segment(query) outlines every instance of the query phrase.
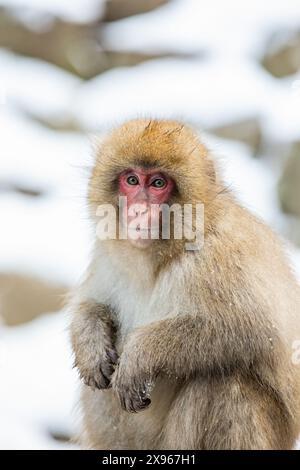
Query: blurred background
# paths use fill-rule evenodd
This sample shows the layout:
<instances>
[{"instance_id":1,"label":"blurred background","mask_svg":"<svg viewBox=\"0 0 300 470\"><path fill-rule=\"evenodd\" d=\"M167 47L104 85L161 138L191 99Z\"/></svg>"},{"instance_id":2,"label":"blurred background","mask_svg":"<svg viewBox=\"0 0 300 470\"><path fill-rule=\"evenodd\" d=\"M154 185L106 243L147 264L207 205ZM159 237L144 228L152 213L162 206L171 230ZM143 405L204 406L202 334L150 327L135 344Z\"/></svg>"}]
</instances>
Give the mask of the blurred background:
<instances>
[{"instance_id":1,"label":"blurred background","mask_svg":"<svg viewBox=\"0 0 300 470\"><path fill-rule=\"evenodd\" d=\"M208 145L218 155L227 182L246 206L264 219L285 238L291 262L300 278L300 0L275 0L269 3L258 0L72 0L0 0L0 342L0 449L44 449L73 448L69 441L78 427L76 408L78 386L67 338L68 317L63 307L64 294L75 284L87 263L90 236L84 203L86 173L91 161L91 136L104 133L106 129L132 116L173 117L185 120L198 128Z\"/></svg>"}]
</instances>

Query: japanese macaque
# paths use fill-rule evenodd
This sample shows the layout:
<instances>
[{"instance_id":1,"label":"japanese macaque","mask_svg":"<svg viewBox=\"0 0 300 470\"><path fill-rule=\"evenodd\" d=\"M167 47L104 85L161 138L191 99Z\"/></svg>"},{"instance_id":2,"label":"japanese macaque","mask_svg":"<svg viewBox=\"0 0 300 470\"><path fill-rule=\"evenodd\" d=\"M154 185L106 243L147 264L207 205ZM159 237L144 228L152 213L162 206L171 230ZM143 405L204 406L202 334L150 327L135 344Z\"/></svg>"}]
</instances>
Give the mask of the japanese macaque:
<instances>
[{"instance_id":1,"label":"japanese macaque","mask_svg":"<svg viewBox=\"0 0 300 470\"><path fill-rule=\"evenodd\" d=\"M83 415L82 445L87 448L104 449L292 449L300 430L300 366L295 345L299 347L300 333L300 289L288 265L280 242L270 229L239 205L223 184L213 158L193 130L175 121L133 120L112 131L99 146L89 184L89 208L96 229L98 223L97 208L111 204L121 222L115 237L96 237L92 260L86 277L71 303L72 313L71 336L76 366L84 383L81 400ZM160 206L204 205L203 240L197 241L195 249L187 249L187 237L162 237ZM156 236L151 239L151 228L142 227L141 219L156 227ZM129 226L137 212L141 218L133 230ZM127 206L121 208L119 196L127 198ZM127 224L126 237L119 234Z\"/></svg>"}]
</instances>

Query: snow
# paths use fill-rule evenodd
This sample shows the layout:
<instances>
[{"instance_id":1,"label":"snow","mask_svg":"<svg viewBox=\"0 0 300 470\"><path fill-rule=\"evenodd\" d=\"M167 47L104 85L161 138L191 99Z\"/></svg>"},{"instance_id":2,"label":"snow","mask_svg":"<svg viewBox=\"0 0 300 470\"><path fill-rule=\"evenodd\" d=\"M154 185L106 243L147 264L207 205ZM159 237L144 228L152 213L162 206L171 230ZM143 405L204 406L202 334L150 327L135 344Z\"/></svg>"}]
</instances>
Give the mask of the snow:
<instances>
[{"instance_id":1,"label":"snow","mask_svg":"<svg viewBox=\"0 0 300 470\"><path fill-rule=\"evenodd\" d=\"M295 248L294 246L290 245L289 248L288 253L290 260L291 265L296 275L300 282L300 250Z\"/></svg>"},{"instance_id":2,"label":"snow","mask_svg":"<svg viewBox=\"0 0 300 470\"><path fill-rule=\"evenodd\" d=\"M299 28L300 16L300 0L278 0L272 3L258 0L243 2L236 0L201 2L197 0L175 0L146 15L139 15L108 24L104 29L103 36L107 47L111 49L156 52L206 53L206 59L184 60L160 60L140 65L134 74L128 69L113 71L93 80L84 86L78 109L84 101L82 121L88 126L103 125L105 118L113 123L119 118L128 118L136 114L148 113L156 115L166 114L186 118L204 127L218 125L229 120L233 121L247 115L261 117L266 135L272 139L286 141L298 138L300 125L298 76L279 81L273 78L258 65L257 60L263 55L267 43L274 31L291 31ZM90 113L85 108L92 109Z\"/></svg>"},{"instance_id":3,"label":"snow","mask_svg":"<svg viewBox=\"0 0 300 470\"><path fill-rule=\"evenodd\" d=\"M265 162L251 157L251 151L246 145L232 141L226 141L210 136L203 135L203 139L211 151L217 159L220 173L223 177L227 187L236 194L240 202L252 212L269 223L271 225L276 227L280 226L281 218L282 217L277 206L276 195L276 180Z\"/></svg>"},{"instance_id":4,"label":"snow","mask_svg":"<svg viewBox=\"0 0 300 470\"><path fill-rule=\"evenodd\" d=\"M117 121L130 118L137 115L164 116L184 119L205 126L219 125L227 120L232 120L251 115L256 115L267 99L266 91L269 85L268 81L258 81L256 68L251 65L218 61L210 59L203 62L172 59L150 61L137 66L133 75L131 68L113 70L91 80L81 87L75 107L75 112L85 127L90 128L108 125L114 125Z\"/></svg>"},{"instance_id":5,"label":"snow","mask_svg":"<svg viewBox=\"0 0 300 470\"><path fill-rule=\"evenodd\" d=\"M270 33L277 29L286 28L291 29L299 26L300 14L300 5L298 0L278 0L274 2L257 0L247 1L231 0L202 2L198 0L176 0L145 15L139 15L109 24L105 29L106 45L112 48L127 50L149 51L198 52L204 48L222 55L238 55L260 53L265 45Z\"/></svg>"},{"instance_id":6,"label":"snow","mask_svg":"<svg viewBox=\"0 0 300 470\"><path fill-rule=\"evenodd\" d=\"M78 211L73 202L56 199L44 199L37 203L14 195L1 196L0 209L2 217L1 225L0 264L1 270L7 272L19 272L40 277L50 281L58 281L65 285L72 285L79 280L80 275L86 267L90 244L88 231L85 227L82 214Z\"/></svg>"},{"instance_id":7,"label":"snow","mask_svg":"<svg viewBox=\"0 0 300 470\"><path fill-rule=\"evenodd\" d=\"M203 60L161 59L143 63L136 67L133 74L132 68L121 68L110 71L85 83L81 86L74 104L74 114L86 129L101 129L115 124L124 119L129 119L136 116L145 116L179 118L205 128L219 126L225 123L251 117L258 117L262 123L263 128L270 139L286 142L299 137L300 121L299 105L300 101L297 85L298 76L281 81L275 80L252 60L234 60L227 57L216 57Z\"/></svg>"},{"instance_id":8,"label":"snow","mask_svg":"<svg viewBox=\"0 0 300 470\"><path fill-rule=\"evenodd\" d=\"M264 130L268 134L270 138L276 141L280 135L281 136L281 140L287 142L299 140L300 118L300 71L299 73L281 80L278 87L278 93L273 96L270 93L268 100L269 100L268 107L266 111Z\"/></svg>"},{"instance_id":9,"label":"snow","mask_svg":"<svg viewBox=\"0 0 300 470\"><path fill-rule=\"evenodd\" d=\"M31 122L7 106L3 106L0 111L1 147L1 177L19 179L42 187L45 192L53 192L54 190L65 193L68 187L64 184L72 166L83 164L86 156L90 153L88 138L76 134L68 133L58 133L48 130L43 127Z\"/></svg>"},{"instance_id":10,"label":"snow","mask_svg":"<svg viewBox=\"0 0 300 470\"><path fill-rule=\"evenodd\" d=\"M81 82L78 78L53 65L34 59L21 57L0 49L0 88L2 91L2 102L16 106L28 112L35 113L41 117L58 116L64 115L71 104L74 95Z\"/></svg>"},{"instance_id":11,"label":"snow","mask_svg":"<svg viewBox=\"0 0 300 470\"><path fill-rule=\"evenodd\" d=\"M70 445L57 442L50 436L52 432L68 435L73 435L76 428L76 417L75 408L78 398L77 390L78 386L77 375L72 366L71 353L67 336L67 318L64 313L46 315L26 325L12 328L0 327L0 366L1 370L0 409L1 422L0 427L0 449L53 449L70 448Z\"/></svg>"},{"instance_id":12,"label":"snow","mask_svg":"<svg viewBox=\"0 0 300 470\"><path fill-rule=\"evenodd\" d=\"M80 22L85 22L93 19L103 11L104 5L104 0L25 0L0 0L0 6L11 7L15 7L22 18L22 14L26 19L26 10L30 9L37 12L54 15L66 20Z\"/></svg>"},{"instance_id":13,"label":"snow","mask_svg":"<svg viewBox=\"0 0 300 470\"><path fill-rule=\"evenodd\" d=\"M53 66L34 59L23 58L0 49L0 184L13 183L25 188L40 190L43 196L35 198L8 191L0 191L1 230L0 235L0 271L34 275L70 286L75 284L87 264L91 237L85 204L86 185L92 153L89 135L69 132L55 132L30 119L26 113L45 119L73 119L88 131L103 131L129 117L145 116L182 119L205 130L241 119L258 118L265 137L274 145L289 144L300 137L300 73L277 81L259 66L257 59L261 54L271 33L278 28L291 30L300 24L300 0L278 0L272 3L253 0L246 2L235 0L200 2L196 0L175 0L155 11L112 23L104 27L103 34L108 48L117 49L156 52L168 51L190 53L206 52L205 57L157 59L132 67L117 68L85 82ZM65 311L46 315L27 324L16 327L0 326L0 371L2 379L0 390L0 448L70 448L70 445L55 441L50 433L74 434L76 427L73 410L78 398L78 382L72 364L67 332L68 319ZM287 221L280 212L276 198L277 172L263 155L253 158L252 150L247 145L214 137L203 132L203 139L218 159L227 185L236 192L243 204L280 232ZM23 6L76 21L85 21L95 16L95 10L102 0L45 0L0 0L0 5ZM300 250L290 245L289 251L292 264L300 280Z\"/></svg>"},{"instance_id":14,"label":"snow","mask_svg":"<svg viewBox=\"0 0 300 470\"><path fill-rule=\"evenodd\" d=\"M85 266L90 244L84 204L87 178L85 172L79 168L84 165L91 150L88 138L69 133L56 133L32 123L5 106L0 111L0 121L2 156L0 160L0 181L12 181L26 188L41 190L44 195L36 200L13 193L6 193L0 197L0 208L2 219L1 227L0 266L2 270L27 272L43 276L53 280L57 279L67 284L74 283Z\"/></svg>"}]
</instances>

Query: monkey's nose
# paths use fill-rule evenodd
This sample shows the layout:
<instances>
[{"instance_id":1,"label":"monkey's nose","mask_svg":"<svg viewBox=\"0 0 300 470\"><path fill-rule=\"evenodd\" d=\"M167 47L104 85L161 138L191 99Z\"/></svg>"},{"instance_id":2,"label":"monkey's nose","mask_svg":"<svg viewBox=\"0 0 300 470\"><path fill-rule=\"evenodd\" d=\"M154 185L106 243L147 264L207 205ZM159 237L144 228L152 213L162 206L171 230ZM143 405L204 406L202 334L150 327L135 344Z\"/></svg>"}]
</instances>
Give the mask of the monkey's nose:
<instances>
[{"instance_id":1,"label":"monkey's nose","mask_svg":"<svg viewBox=\"0 0 300 470\"><path fill-rule=\"evenodd\" d=\"M139 203L139 204L133 206L133 211L135 216L141 216L147 214L149 210L148 204L143 204Z\"/></svg>"},{"instance_id":2,"label":"monkey's nose","mask_svg":"<svg viewBox=\"0 0 300 470\"><path fill-rule=\"evenodd\" d=\"M148 208L146 205L144 208L140 208L140 210L137 210L136 215L144 215L148 213Z\"/></svg>"}]
</instances>

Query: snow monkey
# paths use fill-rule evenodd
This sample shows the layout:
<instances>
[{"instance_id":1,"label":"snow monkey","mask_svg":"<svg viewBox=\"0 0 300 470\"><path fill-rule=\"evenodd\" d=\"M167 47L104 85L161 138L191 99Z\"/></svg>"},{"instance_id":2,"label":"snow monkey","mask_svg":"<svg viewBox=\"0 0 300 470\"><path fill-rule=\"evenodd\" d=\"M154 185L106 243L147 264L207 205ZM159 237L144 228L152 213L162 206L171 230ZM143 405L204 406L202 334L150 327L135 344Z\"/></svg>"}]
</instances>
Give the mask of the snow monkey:
<instances>
[{"instance_id":1,"label":"snow monkey","mask_svg":"<svg viewBox=\"0 0 300 470\"><path fill-rule=\"evenodd\" d=\"M127 226L126 237L120 235L120 227L114 237L95 236L92 259L86 277L71 300L72 315L71 336L76 366L83 381L81 400L83 414L82 445L87 448L102 449L289 449L293 447L300 430L300 366L295 357L295 347L300 341L300 289L288 265L281 243L269 228L239 204L232 193L225 188L212 156L192 129L176 121L136 119L128 122L110 132L98 146L90 179L88 201L95 232L99 219L97 208L109 205L114 209L121 227ZM187 249L185 236L175 238L172 231L169 238L161 236L161 206L200 204L204 206L203 240L198 249ZM130 223L137 214L159 227L158 236L150 238L150 229L137 224L135 229L129 229ZM121 206L120 197L126 198L127 205Z\"/></svg>"}]
</instances>

